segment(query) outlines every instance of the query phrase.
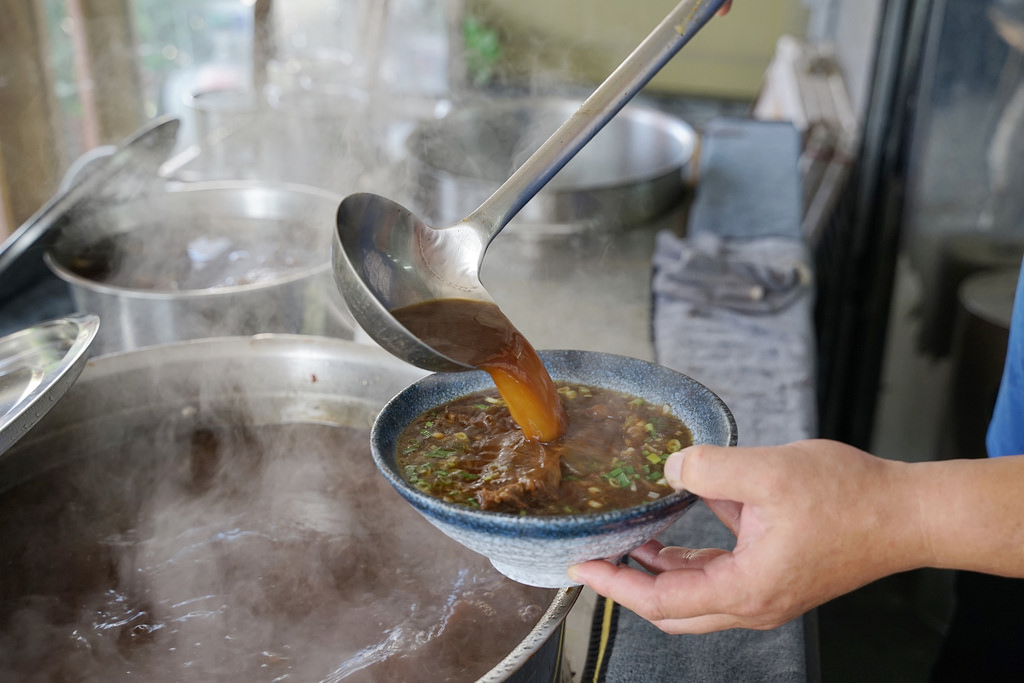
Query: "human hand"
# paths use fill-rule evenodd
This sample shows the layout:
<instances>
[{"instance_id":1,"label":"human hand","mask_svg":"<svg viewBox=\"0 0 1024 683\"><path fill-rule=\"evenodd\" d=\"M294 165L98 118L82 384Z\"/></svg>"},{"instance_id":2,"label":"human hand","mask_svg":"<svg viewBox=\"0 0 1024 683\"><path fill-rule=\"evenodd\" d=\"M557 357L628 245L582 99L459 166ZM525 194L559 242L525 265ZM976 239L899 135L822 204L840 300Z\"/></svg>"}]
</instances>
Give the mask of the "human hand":
<instances>
[{"instance_id":1,"label":"human hand","mask_svg":"<svg viewBox=\"0 0 1024 683\"><path fill-rule=\"evenodd\" d=\"M586 562L570 569L570 576L633 611L668 633L700 633L739 627L757 629L774 628L828 600L890 573L917 567L923 553L920 530L914 527L913 497L896 494L907 463L884 460L838 442L814 439L771 448L692 447L672 456L666 464L666 477L675 488L684 488L701 496L720 520L738 537L734 551L667 547L653 540L630 554L647 572L603 561Z\"/></svg>"},{"instance_id":2,"label":"human hand","mask_svg":"<svg viewBox=\"0 0 1024 683\"><path fill-rule=\"evenodd\" d=\"M732 0L729 0L722 5L718 11L717 14L721 15L725 15L731 10Z\"/></svg>"}]
</instances>

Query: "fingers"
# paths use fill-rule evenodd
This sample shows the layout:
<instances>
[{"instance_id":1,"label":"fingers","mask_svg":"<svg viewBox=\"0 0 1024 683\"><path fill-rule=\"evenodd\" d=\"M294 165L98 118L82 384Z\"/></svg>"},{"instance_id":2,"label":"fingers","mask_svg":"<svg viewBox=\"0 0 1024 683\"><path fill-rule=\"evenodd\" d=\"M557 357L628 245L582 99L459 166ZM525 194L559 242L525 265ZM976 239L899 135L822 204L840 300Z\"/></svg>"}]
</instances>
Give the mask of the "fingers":
<instances>
[{"instance_id":1,"label":"fingers","mask_svg":"<svg viewBox=\"0 0 1024 683\"><path fill-rule=\"evenodd\" d=\"M624 605L652 599L654 592L654 576L624 565L602 560L595 560L571 566L568 570L569 579L590 586L598 593Z\"/></svg>"},{"instance_id":2,"label":"fingers","mask_svg":"<svg viewBox=\"0 0 1024 683\"><path fill-rule=\"evenodd\" d=\"M666 619L652 623L661 630L670 634L704 634L728 629L743 628L758 630L767 630L781 625L781 623L762 624L758 623L750 623L746 620L727 614L710 614L686 619Z\"/></svg>"},{"instance_id":3,"label":"fingers","mask_svg":"<svg viewBox=\"0 0 1024 683\"><path fill-rule=\"evenodd\" d=\"M653 623L663 619L679 617L677 610L670 610L664 603L671 595L658 587L656 576L623 564L615 565L609 562L600 560L583 563L570 568L569 575L573 580L588 585L598 593L609 598Z\"/></svg>"},{"instance_id":4,"label":"fingers","mask_svg":"<svg viewBox=\"0 0 1024 683\"><path fill-rule=\"evenodd\" d=\"M631 552L630 556L643 567L654 574L679 569L697 569L702 568L712 559L728 551L715 548L694 549L679 547L666 547L657 541L651 541Z\"/></svg>"},{"instance_id":5,"label":"fingers","mask_svg":"<svg viewBox=\"0 0 1024 683\"><path fill-rule=\"evenodd\" d=\"M583 563L570 568L569 575L575 581L588 585L598 593L611 599L668 633L703 633L741 625L741 619L728 614L708 613L706 606L710 604L706 597L714 593L714 589L703 569L677 569L668 573L654 575L626 566L600 560ZM673 559L676 553L658 553Z\"/></svg>"},{"instance_id":6,"label":"fingers","mask_svg":"<svg viewBox=\"0 0 1024 683\"><path fill-rule=\"evenodd\" d=\"M665 548L664 544L656 539L652 539L628 553L632 558L646 567L649 562L659 554L661 550Z\"/></svg>"}]
</instances>

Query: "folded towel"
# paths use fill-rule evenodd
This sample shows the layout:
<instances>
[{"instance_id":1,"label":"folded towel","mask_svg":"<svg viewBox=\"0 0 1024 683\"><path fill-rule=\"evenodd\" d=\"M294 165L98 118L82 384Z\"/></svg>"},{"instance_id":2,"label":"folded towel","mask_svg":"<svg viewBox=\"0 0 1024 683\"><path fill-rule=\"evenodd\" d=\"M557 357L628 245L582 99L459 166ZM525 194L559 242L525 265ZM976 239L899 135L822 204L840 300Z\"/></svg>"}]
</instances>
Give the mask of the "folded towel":
<instances>
[{"instance_id":1,"label":"folded towel","mask_svg":"<svg viewBox=\"0 0 1024 683\"><path fill-rule=\"evenodd\" d=\"M719 306L750 314L775 313L789 306L801 296L808 294L811 276L803 246L799 241L783 237L752 240L728 240L710 232L701 232L682 239L667 230L658 234L653 262L655 270L652 286L655 295L665 294L705 306Z\"/></svg>"}]
</instances>

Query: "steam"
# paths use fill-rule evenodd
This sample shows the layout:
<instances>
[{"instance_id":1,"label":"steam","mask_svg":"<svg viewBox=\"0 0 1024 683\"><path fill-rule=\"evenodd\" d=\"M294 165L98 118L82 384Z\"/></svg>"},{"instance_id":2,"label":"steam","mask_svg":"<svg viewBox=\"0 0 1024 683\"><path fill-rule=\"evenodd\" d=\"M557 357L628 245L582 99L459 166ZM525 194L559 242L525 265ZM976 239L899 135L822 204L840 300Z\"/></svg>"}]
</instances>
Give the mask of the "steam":
<instances>
[{"instance_id":1,"label":"steam","mask_svg":"<svg viewBox=\"0 0 1024 683\"><path fill-rule=\"evenodd\" d=\"M441 680L475 678L497 663L536 622L553 593L520 586L501 577L481 558L462 549L428 525L382 481L367 452L366 430L312 425L244 427L233 412L186 411L149 428L128 428L134 440L33 480L0 499L0 531L18 558L5 565L0 597L0 669L12 676L109 680L130 671L147 680L409 680L429 666Z\"/></svg>"},{"instance_id":2,"label":"steam","mask_svg":"<svg viewBox=\"0 0 1024 683\"><path fill-rule=\"evenodd\" d=\"M128 290L169 293L220 289L267 283L288 278L323 264L326 239L314 239L317 231L300 219L272 221L266 218L225 215L223 206L196 207L194 203L204 201L203 195L193 192L152 197L120 206L114 211L99 213L91 219L83 219L72 229L93 233L94 241L73 254L61 247L62 260L74 273L107 286ZM103 237L104 222L127 217L134 223L127 232ZM221 192L221 200L227 205L231 200L230 193Z\"/></svg>"}]
</instances>

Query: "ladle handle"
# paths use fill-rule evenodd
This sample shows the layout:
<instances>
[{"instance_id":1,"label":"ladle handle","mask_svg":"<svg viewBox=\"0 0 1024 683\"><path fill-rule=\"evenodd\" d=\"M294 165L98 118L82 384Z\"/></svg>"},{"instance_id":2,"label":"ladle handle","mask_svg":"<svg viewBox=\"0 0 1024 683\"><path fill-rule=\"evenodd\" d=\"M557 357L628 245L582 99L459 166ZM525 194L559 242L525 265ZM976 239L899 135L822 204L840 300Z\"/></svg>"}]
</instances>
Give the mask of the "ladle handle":
<instances>
[{"instance_id":1,"label":"ladle handle","mask_svg":"<svg viewBox=\"0 0 1024 683\"><path fill-rule=\"evenodd\" d=\"M725 4L726 0L682 0L584 102L576 112L562 125L477 209L463 221L484 232L484 245L488 244L543 186L590 141L596 133L636 95L651 79L712 17Z\"/></svg>"}]
</instances>

